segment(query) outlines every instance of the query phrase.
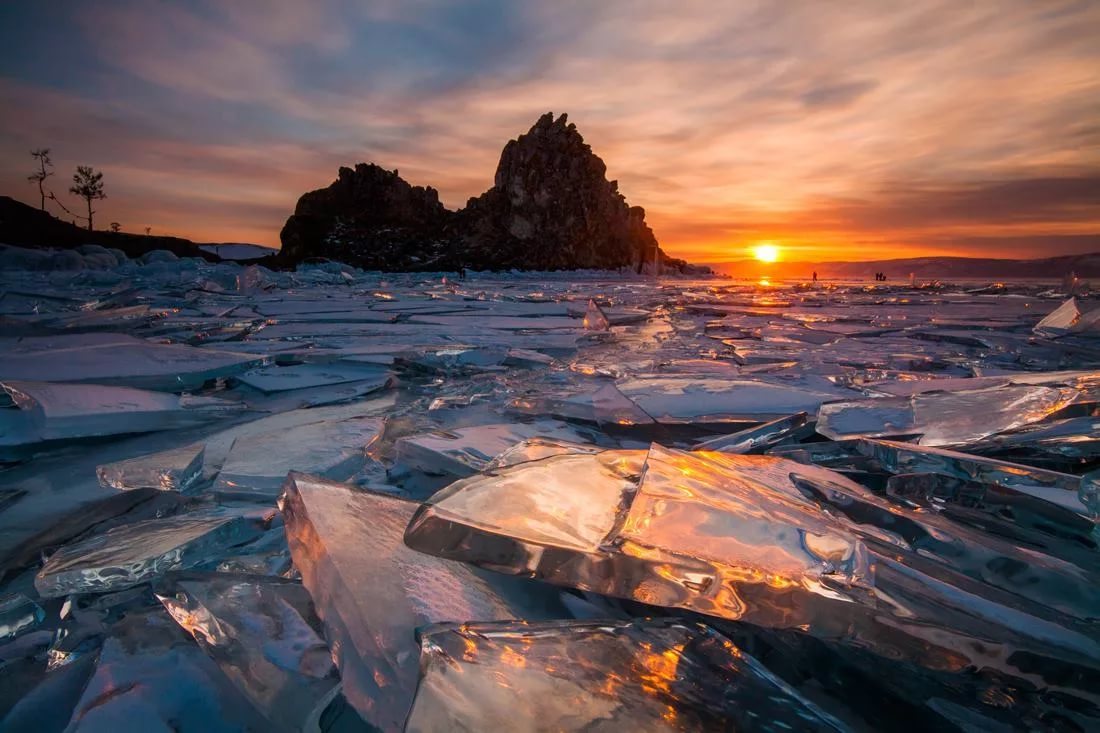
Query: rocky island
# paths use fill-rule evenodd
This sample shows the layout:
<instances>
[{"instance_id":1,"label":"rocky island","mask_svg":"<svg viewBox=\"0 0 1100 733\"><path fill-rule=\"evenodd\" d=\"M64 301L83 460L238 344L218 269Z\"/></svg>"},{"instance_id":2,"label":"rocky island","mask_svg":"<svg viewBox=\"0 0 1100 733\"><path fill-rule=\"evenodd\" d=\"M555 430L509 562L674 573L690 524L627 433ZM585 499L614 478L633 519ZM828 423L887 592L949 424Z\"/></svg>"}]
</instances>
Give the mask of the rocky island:
<instances>
[{"instance_id":1,"label":"rocky island","mask_svg":"<svg viewBox=\"0 0 1100 733\"><path fill-rule=\"evenodd\" d=\"M688 263L665 256L646 221L643 208L629 205L615 182L607 180L606 167L564 113L556 118L548 112L526 133L505 144L492 187L457 212L445 209L434 188L411 185L394 172L364 162L352 168L341 168L337 180L328 187L304 194L281 232L282 256L290 263L316 257L335 259L366 269L397 271L471 269L530 269L541 270L630 268L638 273L658 258L663 268L685 271Z\"/></svg>"}]
</instances>

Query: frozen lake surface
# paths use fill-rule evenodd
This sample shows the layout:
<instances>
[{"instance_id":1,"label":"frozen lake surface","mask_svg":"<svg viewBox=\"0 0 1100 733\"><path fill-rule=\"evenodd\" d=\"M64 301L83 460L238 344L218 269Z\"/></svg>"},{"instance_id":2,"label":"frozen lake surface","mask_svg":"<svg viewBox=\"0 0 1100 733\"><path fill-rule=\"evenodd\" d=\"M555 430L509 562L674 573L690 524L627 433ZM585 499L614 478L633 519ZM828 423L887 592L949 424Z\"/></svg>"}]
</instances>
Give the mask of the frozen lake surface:
<instances>
[{"instance_id":1,"label":"frozen lake surface","mask_svg":"<svg viewBox=\"0 0 1100 733\"><path fill-rule=\"evenodd\" d=\"M378 274L327 263L281 274L255 267L153 258L105 270L0 273L0 731L179 730L1079 730L1100 729L1100 571L1096 526L1100 494L1100 302L1055 283L754 283L718 280L646 280L609 274Z\"/></svg>"}]
</instances>

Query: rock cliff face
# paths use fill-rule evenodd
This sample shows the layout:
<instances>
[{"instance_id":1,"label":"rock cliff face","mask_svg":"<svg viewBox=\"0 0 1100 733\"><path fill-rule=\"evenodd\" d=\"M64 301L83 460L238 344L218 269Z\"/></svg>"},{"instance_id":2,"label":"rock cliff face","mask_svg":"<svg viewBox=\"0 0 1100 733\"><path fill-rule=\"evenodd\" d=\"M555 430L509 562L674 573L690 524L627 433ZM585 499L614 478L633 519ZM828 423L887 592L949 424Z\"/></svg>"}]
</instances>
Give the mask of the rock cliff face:
<instances>
[{"instance_id":1,"label":"rock cliff face","mask_svg":"<svg viewBox=\"0 0 1100 733\"><path fill-rule=\"evenodd\" d=\"M399 176L397 170L389 171L373 164L359 164L354 169L340 168L338 179L329 187L304 194L281 232L282 256L292 262L314 257L337 259L369 269L407 270L412 269L432 269L450 259L453 243L446 234L454 214L443 207L434 188L410 185Z\"/></svg>"},{"instance_id":2,"label":"rock cliff face","mask_svg":"<svg viewBox=\"0 0 1100 733\"><path fill-rule=\"evenodd\" d=\"M556 119L548 112L528 132L504 146L493 187L458 212L448 212L440 203L435 189L411 186L397 175L370 163L341 169L339 179L328 188L304 194L282 232L283 256L293 262L320 255L370 269L510 269L641 268L660 252L656 237L646 224L643 208L629 206L614 182L606 180L606 168L564 114ZM683 267L684 263L659 254L665 267Z\"/></svg>"}]
</instances>

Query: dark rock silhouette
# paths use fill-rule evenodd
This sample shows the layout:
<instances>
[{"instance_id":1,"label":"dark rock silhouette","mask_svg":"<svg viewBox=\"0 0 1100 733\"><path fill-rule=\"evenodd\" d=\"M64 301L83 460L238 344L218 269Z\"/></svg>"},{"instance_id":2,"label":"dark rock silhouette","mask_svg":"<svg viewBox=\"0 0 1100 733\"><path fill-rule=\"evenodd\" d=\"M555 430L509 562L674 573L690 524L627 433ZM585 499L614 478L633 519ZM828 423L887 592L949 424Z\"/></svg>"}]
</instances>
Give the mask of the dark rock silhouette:
<instances>
[{"instance_id":1,"label":"dark rock silhouette","mask_svg":"<svg viewBox=\"0 0 1100 733\"><path fill-rule=\"evenodd\" d=\"M294 214L288 219L281 232L282 257L291 262L313 257L337 259L369 269L429 269L449 258L454 245L447 232L454 215L442 206L435 189L410 185L399 176L397 170L388 171L374 164L359 164L353 169L342 167L337 180L327 188L306 193L299 199Z\"/></svg>"},{"instance_id":2,"label":"dark rock silhouette","mask_svg":"<svg viewBox=\"0 0 1100 733\"><path fill-rule=\"evenodd\" d=\"M164 250L181 257L199 257L215 263L222 260L217 254L201 249L202 246L222 246L221 243L197 243L184 238L87 229L57 218L50 213L5 196L0 196L0 245L39 249L82 250L94 245L103 248L117 250L129 258L139 258L149 252ZM279 265L271 255L261 262ZM62 266L65 260L62 256L58 261Z\"/></svg>"},{"instance_id":3,"label":"dark rock silhouette","mask_svg":"<svg viewBox=\"0 0 1100 733\"><path fill-rule=\"evenodd\" d=\"M202 251L196 243L181 238L164 236L147 236L127 233L95 230L91 231L55 217L49 213L7 197L0 196L0 243L16 246L38 248L74 249L91 244L120 250L129 257L136 257L153 250L167 250L181 257L199 257L213 261L220 261L218 257Z\"/></svg>"},{"instance_id":4,"label":"dark rock silhouette","mask_svg":"<svg viewBox=\"0 0 1100 733\"><path fill-rule=\"evenodd\" d=\"M563 113L557 120L548 112L528 132L504 146L493 187L456 213L443 208L434 189L412 186L393 173L370 163L340 169L339 179L327 188L304 194L282 231L283 257L292 262L312 257L327 257L370 269L398 270L479 269L555 269L640 267L660 256L663 266L683 269L684 261L670 259L661 251L640 207L630 207L614 182L606 179L606 167Z\"/></svg>"}]
</instances>

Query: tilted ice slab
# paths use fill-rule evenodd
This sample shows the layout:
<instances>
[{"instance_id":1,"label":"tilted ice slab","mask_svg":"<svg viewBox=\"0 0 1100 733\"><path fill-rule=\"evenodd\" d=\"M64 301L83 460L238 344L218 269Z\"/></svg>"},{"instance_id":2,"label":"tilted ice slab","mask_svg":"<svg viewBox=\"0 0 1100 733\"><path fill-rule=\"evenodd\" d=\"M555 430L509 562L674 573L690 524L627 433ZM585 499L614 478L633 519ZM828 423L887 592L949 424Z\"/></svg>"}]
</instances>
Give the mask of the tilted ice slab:
<instances>
[{"instance_id":1,"label":"tilted ice slab","mask_svg":"<svg viewBox=\"0 0 1100 733\"><path fill-rule=\"evenodd\" d=\"M837 440L858 437L886 437L920 434L919 444L926 446L965 445L996 433L1021 427L1041 420L1070 404L1078 395L1077 390L1021 385L967 391L918 393L911 397L879 398L823 404L818 411L817 432Z\"/></svg>"},{"instance_id":2,"label":"tilted ice slab","mask_svg":"<svg viewBox=\"0 0 1100 733\"><path fill-rule=\"evenodd\" d=\"M201 515L195 514L134 522L65 546L50 556L35 578L35 587L43 598L59 597L72 593L100 593L124 589L159 577L170 571L192 568L216 559L229 548L255 538L263 528L255 517L222 513Z\"/></svg>"},{"instance_id":3,"label":"tilted ice slab","mask_svg":"<svg viewBox=\"0 0 1100 733\"><path fill-rule=\"evenodd\" d=\"M282 367L275 366L249 371L236 376L237 380L253 388L270 393L363 381L375 381L380 389L389 381L390 376L388 372L376 366L361 364L304 364Z\"/></svg>"},{"instance_id":4,"label":"tilted ice slab","mask_svg":"<svg viewBox=\"0 0 1100 733\"><path fill-rule=\"evenodd\" d=\"M448 624L429 627L420 633L422 678L406 730L410 733L441 733L454 730L503 731L581 730L588 731L654 731L725 730L751 731L846 730L845 726L814 705L715 630L701 624L659 619L630 621Z\"/></svg>"},{"instance_id":5,"label":"tilted ice slab","mask_svg":"<svg viewBox=\"0 0 1100 733\"><path fill-rule=\"evenodd\" d=\"M383 424L381 419L368 417L339 420L325 420L299 426L292 430L282 430L254 435L245 435L235 440L214 485L215 492L242 498L253 497L262 499L278 497L284 481L290 471L307 471L330 479L344 480L352 476L368 462L367 448L380 434Z\"/></svg>"},{"instance_id":6,"label":"tilted ice slab","mask_svg":"<svg viewBox=\"0 0 1100 733\"><path fill-rule=\"evenodd\" d=\"M260 581L254 577L212 574L206 577L185 577L157 589L158 598L168 612L215 662L233 683L269 721L274 730L302 731L317 708L325 703L340 681L328 646L311 624L316 621L310 597L300 583L272 579Z\"/></svg>"},{"instance_id":7,"label":"tilted ice slab","mask_svg":"<svg viewBox=\"0 0 1100 733\"><path fill-rule=\"evenodd\" d=\"M96 471L100 484L105 487L126 490L145 488L185 492L202 476L205 447L203 443L195 443L165 451L98 466Z\"/></svg>"},{"instance_id":8,"label":"tilted ice slab","mask_svg":"<svg viewBox=\"0 0 1100 733\"><path fill-rule=\"evenodd\" d=\"M240 409L239 404L211 397L179 395L112 386L10 381L0 384L27 418L38 440L54 440L148 432L194 426L225 417Z\"/></svg>"},{"instance_id":9,"label":"tilted ice slab","mask_svg":"<svg viewBox=\"0 0 1100 733\"><path fill-rule=\"evenodd\" d=\"M654 444L648 451L607 451L593 455L564 454L497 470L492 474L464 479L436 494L417 513L405 535L406 544L420 551L585 590L771 626L814 625L826 620L822 607L850 604L872 605L873 570L863 543L841 522L820 511L790 480L791 471L817 473L846 482L831 471L769 457L744 457L674 451ZM736 470L712 460L709 455L741 460Z\"/></svg>"},{"instance_id":10,"label":"tilted ice slab","mask_svg":"<svg viewBox=\"0 0 1100 733\"><path fill-rule=\"evenodd\" d=\"M270 726L226 678L217 665L199 650L191 639L178 630L161 608L157 612L132 616L121 622L128 629L112 629L112 635L106 639L95 663L94 673L79 697L66 730L70 733L98 733L139 729L145 731L200 731L212 733L271 730ZM139 623L146 628L135 628Z\"/></svg>"},{"instance_id":11,"label":"tilted ice slab","mask_svg":"<svg viewBox=\"0 0 1100 733\"><path fill-rule=\"evenodd\" d=\"M696 445L692 450L703 451L714 451L738 454L756 453L786 441L792 441L797 438L812 435L814 429L813 424L808 425L808 416L804 411L790 416L767 422L762 425L734 433L709 439Z\"/></svg>"},{"instance_id":12,"label":"tilted ice slab","mask_svg":"<svg viewBox=\"0 0 1100 733\"><path fill-rule=\"evenodd\" d=\"M458 477L464 477L482 470L492 459L523 440L536 437L573 442L586 442L586 436L562 422L545 420L532 423L492 424L446 431L442 430L400 438L396 443L397 461L407 467L435 474L448 474Z\"/></svg>"},{"instance_id":13,"label":"tilted ice slab","mask_svg":"<svg viewBox=\"0 0 1100 733\"><path fill-rule=\"evenodd\" d=\"M366 721L385 730L401 730L415 695L419 665L415 629L424 625L449 621L563 618L566 613L553 589L537 584L480 573L467 566L415 552L402 544L402 535L418 505L391 496L372 493L296 473L288 477L281 505L294 563L312 597L340 670L346 697Z\"/></svg>"},{"instance_id":14,"label":"tilted ice slab","mask_svg":"<svg viewBox=\"0 0 1100 733\"><path fill-rule=\"evenodd\" d=\"M1100 497L1097 486L1079 476L944 449L883 440L860 439L855 446L865 455L873 457L892 473L935 473L964 479L998 484L1011 490L1060 505L1077 512L1095 517L1100 515Z\"/></svg>"},{"instance_id":15,"label":"tilted ice slab","mask_svg":"<svg viewBox=\"0 0 1100 733\"><path fill-rule=\"evenodd\" d=\"M209 379L236 374L263 363L263 357L222 350L215 351L179 344L156 344L124 334L108 333L88 333L0 340L0 380L16 380L106 384L167 391L180 391L198 388Z\"/></svg>"},{"instance_id":16,"label":"tilted ice slab","mask_svg":"<svg viewBox=\"0 0 1100 733\"><path fill-rule=\"evenodd\" d=\"M705 379L678 377L644 377L621 380L616 385L620 392L657 421L675 423L741 420L767 420L787 416L794 413L815 411L823 402L837 398L837 394L776 384L743 380Z\"/></svg>"},{"instance_id":17,"label":"tilted ice slab","mask_svg":"<svg viewBox=\"0 0 1100 733\"><path fill-rule=\"evenodd\" d=\"M518 413L543 417L547 415L602 424L636 425L654 423L653 419L634 402L626 397L612 384L607 384L595 391L575 394L541 395L517 398L508 403L509 409Z\"/></svg>"}]
</instances>

